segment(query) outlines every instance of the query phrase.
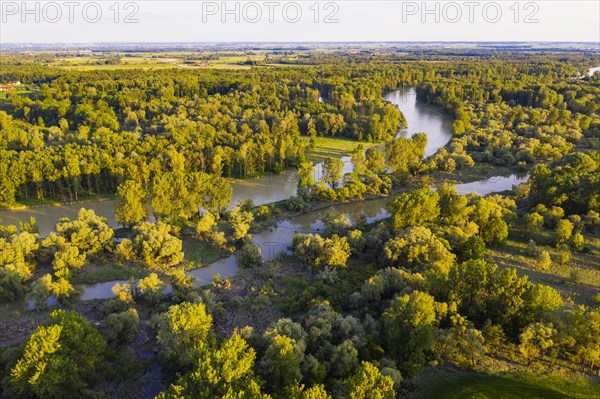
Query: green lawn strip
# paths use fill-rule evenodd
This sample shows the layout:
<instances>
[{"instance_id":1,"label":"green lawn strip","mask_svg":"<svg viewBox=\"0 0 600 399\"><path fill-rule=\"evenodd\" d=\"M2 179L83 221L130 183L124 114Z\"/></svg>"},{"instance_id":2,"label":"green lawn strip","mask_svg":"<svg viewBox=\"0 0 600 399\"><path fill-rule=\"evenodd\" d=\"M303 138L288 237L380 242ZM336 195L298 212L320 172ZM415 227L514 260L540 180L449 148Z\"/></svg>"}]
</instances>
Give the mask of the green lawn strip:
<instances>
[{"instance_id":1,"label":"green lawn strip","mask_svg":"<svg viewBox=\"0 0 600 399\"><path fill-rule=\"evenodd\" d=\"M121 266L113 264L104 265L88 264L83 267L80 272L74 275L71 280L71 284L92 284L115 280L128 280L131 278L143 278L149 275L152 271L138 265L125 265Z\"/></svg>"},{"instance_id":2,"label":"green lawn strip","mask_svg":"<svg viewBox=\"0 0 600 399\"><path fill-rule=\"evenodd\" d=\"M358 145L362 144L365 149L375 146L381 145L381 143L375 143L361 142L344 138L328 138L320 137L316 139L315 145L313 148L307 147L306 156L308 160L314 163L321 162L328 157L337 157L348 156L355 150ZM302 140L308 147L309 143L309 137L303 137Z\"/></svg>"},{"instance_id":3,"label":"green lawn strip","mask_svg":"<svg viewBox=\"0 0 600 399\"><path fill-rule=\"evenodd\" d=\"M419 388L410 397L414 399L463 399L467 398L482 399L581 399L589 399L600 398L600 384L576 378L555 375L509 374L487 375L483 374L459 373L459 374L438 376L426 385Z\"/></svg>"}]
</instances>

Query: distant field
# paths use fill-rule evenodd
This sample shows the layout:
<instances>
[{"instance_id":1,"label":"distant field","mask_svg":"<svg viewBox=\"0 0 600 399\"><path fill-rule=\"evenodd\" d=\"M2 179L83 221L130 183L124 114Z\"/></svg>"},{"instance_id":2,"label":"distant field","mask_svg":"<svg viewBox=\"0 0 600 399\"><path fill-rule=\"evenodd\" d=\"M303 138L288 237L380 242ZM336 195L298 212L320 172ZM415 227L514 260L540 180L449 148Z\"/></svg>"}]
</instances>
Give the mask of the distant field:
<instances>
[{"instance_id":1,"label":"distant field","mask_svg":"<svg viewBox=\"0 0 600 399\"><path fill-rule=\"evenodd\" d=\"M146 53L113 53L107 54L97 53L80 56L66 55L62 58L58 58L50 66L72 70L103 70L126 69L159 69L176 67L181 68L204 68L227 69L249 69L252 65L245 65L245 61L264 62L267 58L267 51L254 51L249 54L220 52L217 59L195 59L203 56L214 55L214 53L202 52ZM281 58L292 59L297 59L299 55L285 56L271 54L267 66L295 66L280 63ZM110 56L120 56L120 62L116 64L103 63Z\"/></svg>"},{"instance_id":2,"label":"distant field","mask_svg":"<svg viewBox=\"0 0 600 399\"><path fill-rule=\"evenodd\" d=\"M532 374L520 375L498 375L462 374L437 376L427 386L419 388L408 397L412 399L551 399L593 399L600 398L600 385L579 379L556 376L536 376Z\"/></svg>"},{"instance_id":3,"label":"distant field","mask_svg":"<svg viewBox=\"0 0 600 399\"><path fill-rule=\"evenodd\" d=\"M338 157L347 156L351 154L353 150L355 150L358 145L362 144L365 149L383 144L379 143L372 143L360 142L353 140L342 138L321 138L317 138L314 148L309 148L306 154L308 159L309 160L315 163L321 162L328 157ZM309 144L309 138L303 137L303 142L307 147Z\"/></svg>"}]
</instances>

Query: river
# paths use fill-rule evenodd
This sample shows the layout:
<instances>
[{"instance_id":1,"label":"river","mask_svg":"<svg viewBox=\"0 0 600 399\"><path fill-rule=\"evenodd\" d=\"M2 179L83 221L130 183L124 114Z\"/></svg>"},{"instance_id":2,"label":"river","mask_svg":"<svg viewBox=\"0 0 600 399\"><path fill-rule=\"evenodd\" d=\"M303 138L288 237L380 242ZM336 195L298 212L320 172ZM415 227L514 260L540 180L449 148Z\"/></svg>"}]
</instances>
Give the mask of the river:
<instances>
[{"instance_id":1,"label":"river","mask_svg":"<svg viewBox=\"0 0 600 399\"><path fill-rule=\"evenodd\" d=\"M407 120L408 128L401 131L400 135L408 137L417 132L425 132L429 138L425 156L432 155L451 140L451 121L449 117L433 108L417 101L415 89L411 88L392 92L384 98L399 107ZM0 210L2 224L17 224L21 221L27 221L30 215L35 217L42 235L48 234L60 217L76 218L78 210L82 207L95 210L97 214L106 218L110 227L117 227L113 211L114 201L108 200L77 204L16 210ZM263 257L267 260L288 249L294 236L299 233L310 233L322 231L323 227L321 220L330 209L293 217L277 223L276 225L253 236L253 241L262 249ZM296 194L296 179L293 171L285 174L264 176L258 179L233 182L232 204L242 199L252 199L256 205L265 204L286 199ZM389 216L384 208L385 199L336 204L335 209L346 214L355 222L363 214L370 223ZM494 177L479 181L457 185L457 191L462 194L473 192L485 195L495 192L510 190L514 185L527 180L513 175L508 177ZM200 286L211 282L217 273L222 279L234 276L238 271L235 254L204 267L188 272L196 278L196 284ZM111 288L117 283L122 283L126 281L110 281L91 285L75 285L76 290L80 292L82 300L103 299L114 297ZM4 305L4 310L23 310L32 307L32 303L22 300ZM343 157L346 173L353 171L349 157ZM320 171L320 165L316 166L316 174Z\"/></svg>"}]
</instances>

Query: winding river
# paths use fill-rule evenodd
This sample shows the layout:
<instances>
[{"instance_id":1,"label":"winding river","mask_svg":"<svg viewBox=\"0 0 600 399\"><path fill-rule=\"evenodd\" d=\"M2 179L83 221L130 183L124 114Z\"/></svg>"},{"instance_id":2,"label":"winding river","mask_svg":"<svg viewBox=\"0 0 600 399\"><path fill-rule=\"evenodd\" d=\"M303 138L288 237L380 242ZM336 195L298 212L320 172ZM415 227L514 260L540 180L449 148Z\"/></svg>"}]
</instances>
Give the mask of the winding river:
<instances>
[{"instance_id":1,"label":"winding river","mask_svg":"<svg viewBox=\"0 0 600 399\"><path fill-rule=\"evenodd\" d=\"M451 121L449 117L431 107L417 101L415 89L410 88L392 92L386 95L385 99L399 107L408 122L408 129L402 130L399 134L406 137L418 132L425 132L428 137L426 156L432 155L451 140ZM81 207L95 210L96 214L104 216L111 227L118 227L113 213L114 201L108 200L77 204L16 210L0 210L0 221L4 224L17 224L22 221L27 221L30 215L35 217L42 235L48 234L60 217L76 218ZM262 250L265 261L284 251L288 251L294 236L299 233L317 232L323 229L322 218L330 209L301 215L279 222L271 228L254 235L253 240ZM256 205L271 203L289 198L296 193L296 177L294 173L264 176L257 179L233 183L232 205L242 199L252 199ZM494 177L484 180L457 185L457 191L462 194L473 192L483 195L508 190L518 183L526 181L526 177L511 176L505 177ZM334 206L337 210L348 215L355 222L361 215L365 215L370 223L389 216L384 207L385 199L338 204ZM188 272L196 278L196 285L200 286L211 282L217 273L222 279L232 277L238 271L235 254L207 266ZM82 300L105 299L114 296L111 290L114 285L126 281L111 281L90 285L75 285L76 290L80 292ZM32 303L24 300L3 305L3 311L21 311L32 307ZM346 172L352 172L350 157L343 157ZM320 173L320 165L316 165L316 173Z\"/></svg>"}]
</instances>

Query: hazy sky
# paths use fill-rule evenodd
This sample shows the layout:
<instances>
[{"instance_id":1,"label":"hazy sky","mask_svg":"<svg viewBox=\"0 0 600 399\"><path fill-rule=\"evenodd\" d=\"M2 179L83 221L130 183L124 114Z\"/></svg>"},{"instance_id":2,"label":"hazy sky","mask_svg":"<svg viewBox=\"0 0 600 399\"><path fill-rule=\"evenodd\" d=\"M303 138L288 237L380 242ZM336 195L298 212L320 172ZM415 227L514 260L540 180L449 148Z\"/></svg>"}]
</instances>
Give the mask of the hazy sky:
<instances>
[{"instance_id":1,"label":"hazy sky","mask_svg":"<svg viewBox=\"0 0 600 399\"><path fill-rule=\"evenodd\" d=\"M0 43L79 43L102 42L153 42L286 41L572 41L592 42L596 48L600 48L600 1L564 1L556 0L534 1L414 1L364 1L359 0L329 1L178 1L155 0L151 1L27 1L27 12L20 1L1 1L0 7Z\"/></svg>"}]
</instances>

